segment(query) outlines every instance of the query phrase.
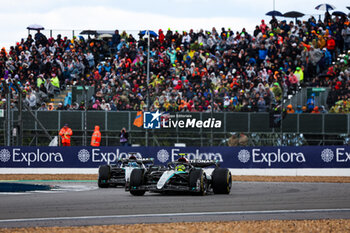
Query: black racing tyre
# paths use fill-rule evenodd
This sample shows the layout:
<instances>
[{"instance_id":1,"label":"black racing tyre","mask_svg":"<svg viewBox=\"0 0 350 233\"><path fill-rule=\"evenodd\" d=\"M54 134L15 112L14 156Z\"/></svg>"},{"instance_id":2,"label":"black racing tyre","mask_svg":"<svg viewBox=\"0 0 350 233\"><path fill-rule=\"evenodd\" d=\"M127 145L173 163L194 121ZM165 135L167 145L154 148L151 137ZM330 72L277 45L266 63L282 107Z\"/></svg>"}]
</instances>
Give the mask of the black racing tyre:
<instances>
[{"instance_id":1,"label":"black racing tyre","mask_svg":"<svg viewBox=\"0 0 350 233\"><path fill-rule=\"evenodd\" d=\"M190 189L197 188L197 181L200 180L200 191L197 193L200 195L205 195L206 191L206 186L205 177L204 173L202 169L195 169L191 171L190 170L189 179L189 185Z\"/></svg>"},{"instance_id":2,"label":"black racing tyre","mask_svg":"<svg viewBox=\"0 0 350 233\"><path fill-rule=\"evenodd\" d=\"M146 191L144 190L130 190L130 193L134 196L143 196L144 195Z\"/></svg>"},{"instance_id":3,"label":"black racing tyre","mask_svg":"<svg viewBox=\"0 0 350 233\"><path fill-rule=\"evenodd\" d=\"M110 179L110 166L106 165L103 165L99 167L99 172L98 183L98 187L103 188L108 188L109 186L110 185L106 182Z\"/></svg>"},{"instance_id":4,"label":"black racing tyre","mask_svg":"<svg viewBox=\"0 0 350 233\"><path fill-rule=\"evenodd\" d=\"M130 180L129 185L130 189L130 193L135 196L141 196L145 194L145 190L133 190L133 187L138 187L142 185L143 183L143 175L144 177L143 170L141 169L133 169L130 175Z\"/></svg>"},{"instance_id":5,"label":"black racing tyre","mask_svg":"<svg viewBox=\"0 0 350 233\"><path fill-rule=\"evenodd\" d=\"M232 183L232 177L230 172L229 169L225 168L215 168L212 174L212 186L214 194L229 194L231 189Z\"/></svg>"},{"instance_id":6,"label":"black racing tyre","mask_svg":"<svg viewBox=\"0 0 350 233\"><path fill-rule=\"evenodd\" d=\"M101 188L108 188L109 186L109 184L104 182L106 182L106 180L103 180L99 178L98 181L98 187Z\"/></svg>"},{"instance_id":7,"label":"black racing tyre","mask_svg":"<svg viewBox=\"0 0 350 233\"><path fill-rule=\"evenodd\" d=\"M99 167L99 178L102 180L109 180L110 178L110 166L106 165L103 165Z\"/></svg>"}]
</instances>

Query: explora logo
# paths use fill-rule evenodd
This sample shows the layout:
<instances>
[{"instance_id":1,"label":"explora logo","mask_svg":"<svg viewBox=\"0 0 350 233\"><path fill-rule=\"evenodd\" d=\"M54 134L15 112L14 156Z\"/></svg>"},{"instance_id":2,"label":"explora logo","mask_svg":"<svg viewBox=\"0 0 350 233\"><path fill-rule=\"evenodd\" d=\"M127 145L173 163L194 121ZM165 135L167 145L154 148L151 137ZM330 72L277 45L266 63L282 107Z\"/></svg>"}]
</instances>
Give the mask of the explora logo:
<instances>
[{"instance_id":1,"label":"explora logo","mask_svg":"<svg viewBox=\"0 0 350 233\"><path fill-rule=\"evenodd\" d=\"M105 162L108 164L112 163L110 162L115 162L120 159L125 158L129 158L130 156L131 155L127 152L120 152L120 150L118 149L114 152L101 152L100 149L92 149L91 157L91 161L95 163L95 162L102 163L100 162ZM78 153L78 156L79 160L82 162L87 162L90 158L90 153L85 153L89 151L87 151L83 153L80 153L80 158ZM142 157L141 153L137 153L135 156L138 158L142 158Z\"/></svg>"},{"instance_id":2,"label":"explora logo","mask_svg":"<svg viewBox=\"0 0 350 233\"><path fill-rule=\"evenodd\" d=\"M211 153L213 152L204 153L206 152L200 153L198 149L196 149L195 152L191 153L185 153L187 154L186 157L188 160L213 160L223 162L223 157L221 153ZM177 160L179 155L178 152L180 152L180 149L172 149L171 152L171 157L172 161L176 161Z\"/></svg>"},{"instance_id":3,"label":"explora logo","mask_svg":"<svg viewBox=\"0 0 350 233\"><path fill-rule=\"evenodd\" d=\"M45 152L41 152L39 148L35 151L29 152L21 152L21 149L17 148L12 149L12 157L11 155L10 151L6 149L2 149L0 152L0 161L3 162L7 162L12 158L12 162L18 163L16 162L27 163L28 167L29 165L30 167L32 163L39 163L56 162L58 163L63 162L63 157L61 153L57 152L56 153L50 152L51 153Z\"/></svg>"},{"instance_id":4,"label":"explora logo","mask_svg":"<svg viewBox=\"0 0 350 233\"><path fill-rule=\"evenodd\" d=\"M274 163L281 163L279 162L286 163L291 163L296 162L301 163L306 162L304 154L300 152L298 153L293 153L283 152L279 149L275 152L263 153L258 149L252 149L252 156L249 151L244 149L245 150L241 150L238 154L238 157L239 161L243 163L247 163L250 159L250 157L252 157L252 162L255 163L267 163L269 167Z\"/></svg>"},{"instance_id":5,"label":"explora logo","mask_svg":"<svg viewBox=\"0 0 350 233\"><path fill-rule=\"evenodd\" d=\"M350 153L345 151L345 148L336 148L336 151L335 156L332 150L327 148L328 149L324 149L321 153L321 157L324 162L328 163L332 161L333 161L334 157L336 158L336 162L342 163L343 162L350 162Z\"/></svg>"}]
</instances>

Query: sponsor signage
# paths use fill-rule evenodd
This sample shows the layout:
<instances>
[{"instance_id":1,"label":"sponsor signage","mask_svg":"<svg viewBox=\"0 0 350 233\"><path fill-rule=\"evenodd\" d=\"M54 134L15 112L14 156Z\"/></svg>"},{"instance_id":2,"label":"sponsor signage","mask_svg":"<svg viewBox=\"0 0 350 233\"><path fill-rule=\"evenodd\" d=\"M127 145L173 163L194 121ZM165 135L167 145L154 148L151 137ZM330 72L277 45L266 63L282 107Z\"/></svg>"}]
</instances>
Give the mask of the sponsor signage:
<instances>
[{"instance_id":1,"label":"sponsor signage","mask_svg":"<svg viewBox=\"0 0 350 233\"><path fill-rule=\"evenodd\" d=\"M127 158L132 154L140 158L154 158L155 164L166 164L171 161L176 161L179 157L184 155L190 160L212 160L219 161L222 167L233 168L350 168L350 147L344 146L330 146L326 147L320 146L315 147L309 146L304 147L101 147L97 148L89 147L0 147L0 167L37 168L96 168L102 164L112 164L123 158Z\"/></svg>"},{"instance_id":2,"label":"sponsor signage","mask_svg":"<svg viewBox=\"0 0 350 233\"><path fill-rule=\"evenodd\" d=\"M189 114L179 114L181 113L172 114L163 112L162 114L158 109L156 112L145 112L139 111L136 116L134 120L134 125L138 127L143 126L144 129L149 129L172 128L181 128L179 129L186 128L221 128L222 124L221 120L218 120L214 118L210 118L205 120L196 119L191 117L193 116Z\"/></svg>"}]
</instances>

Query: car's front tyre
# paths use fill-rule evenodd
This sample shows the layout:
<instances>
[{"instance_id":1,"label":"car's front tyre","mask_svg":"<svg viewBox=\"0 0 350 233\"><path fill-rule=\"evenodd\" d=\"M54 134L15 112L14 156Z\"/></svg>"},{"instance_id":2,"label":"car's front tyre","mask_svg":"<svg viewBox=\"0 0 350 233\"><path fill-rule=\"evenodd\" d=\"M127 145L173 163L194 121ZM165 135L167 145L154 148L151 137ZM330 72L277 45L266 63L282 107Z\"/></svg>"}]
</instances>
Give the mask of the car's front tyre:
<instances>
[{"instance_id":1,"label":"car's front tyre","mask_svg":"<svg viewBox=\"0 0 350 233\"><path fill-rule=\"evenodd\" d=\"M215 168L212 174L212 186L214 194L229 194L231 190L232 184L232 179L231 172L226 168Z\"/></svg>"},{"instance_id":2,"label":"car's front tyre","mask_svg":"<svg viewBox=\"0 0 350 233\"><path fill-rule=\"evenodd\" d=\"M143 171L142 169L133 169L133 171L131 172L129 185L130 191L131 194L135 196L141 196L145 194L145 190L137 190L137 188L143 184L143 180L144 176Z\"/></svg>"},{"instance_id":3,"label":"car's front tyre","mask_svg":"<svg viewBox=\"0 0 350 233\"><path fill-rule=\"evenodd\" d=\"M201 169L195 169L191 171L190 170L189 179L189 185L190 189L194 190L198 188L197 187L198 181L199 183L199 192L196 194L201 195L205 195L207 190L207 187L205 174L203 170Z\"/></svg>"}]
</instances>

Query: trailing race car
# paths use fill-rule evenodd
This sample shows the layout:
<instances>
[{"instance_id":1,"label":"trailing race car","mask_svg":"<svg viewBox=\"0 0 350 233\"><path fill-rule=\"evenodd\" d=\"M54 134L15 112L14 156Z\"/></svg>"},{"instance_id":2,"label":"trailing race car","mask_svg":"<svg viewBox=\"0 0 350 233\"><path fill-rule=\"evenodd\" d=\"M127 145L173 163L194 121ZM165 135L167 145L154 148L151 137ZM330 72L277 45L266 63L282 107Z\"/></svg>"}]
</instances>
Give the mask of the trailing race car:
<instances>
[{"instance_id":1,"label":"trailing race car","mask_svg":"<svg viewBox=\"0 0 350 233\"><path fill-rule=\"evenodd\" d=\"M103 188L122 186L124 187L128 182L131 173L133 169L138 168L136 169L141 169L145 171L150 170L157 170L159 166L154 166L154 158L136 158L135 153L129 153L130 157L118 160L116 164L103 165L99 166L98 187Z\"/></svg>"},{"instance_id":2,"label":"trailing race car","mask_svg":"<svg viewBox=\"0 0 350 233\"><path fill-rule=\"evenodd\" d=\"M144 195L146 191L162 193L172 192L195 193L195 194L204 195L209 192L213 192L215 194L229 194L232 186L232 178L229 169L225 168L220 168L218 162L213 160L188 160L182 155L177 161L168 163L168 167L166 169L162 169L151 171L147 171L141 168L133 169L130 176L130 183L126 187L126 191L130 191L131 195L139 196ZM215 168L211 175L208 174L202 169L211 166L215 166Z\"/></svg>"}]
</instances>

